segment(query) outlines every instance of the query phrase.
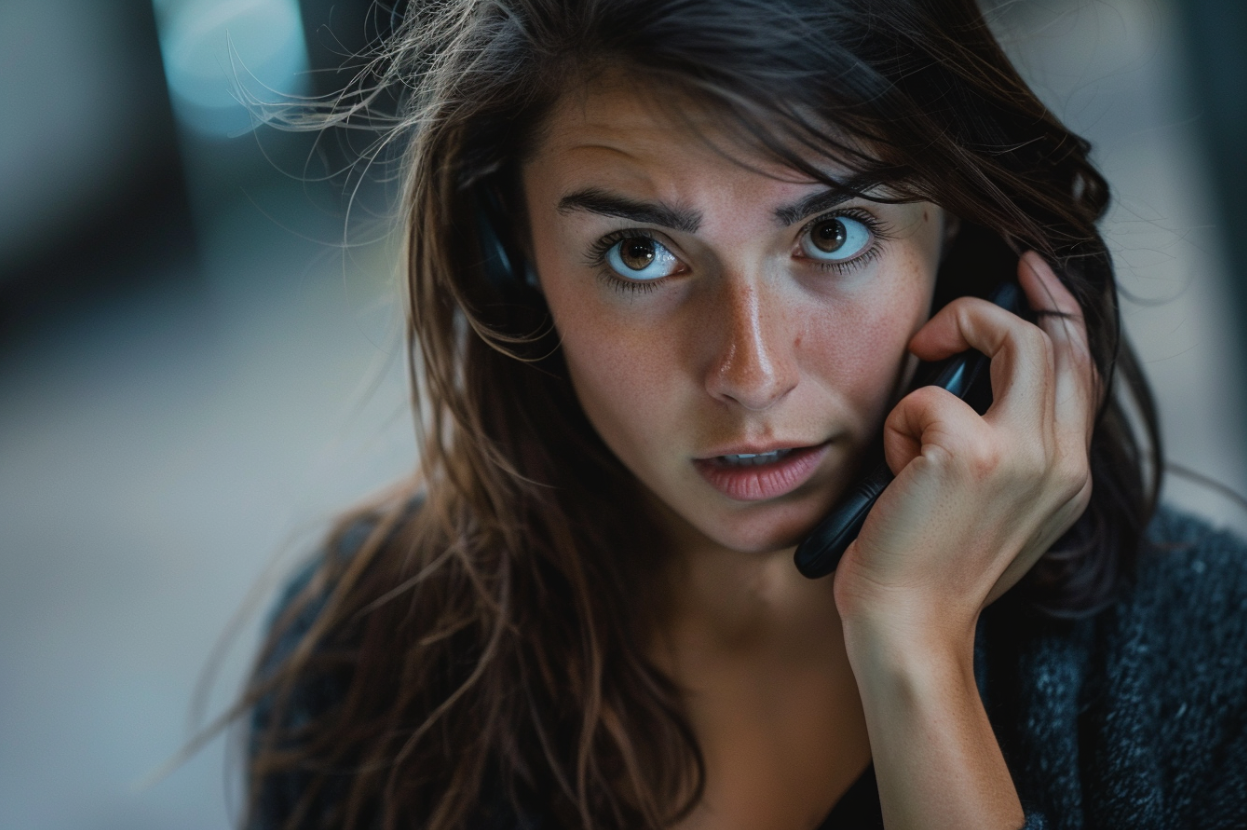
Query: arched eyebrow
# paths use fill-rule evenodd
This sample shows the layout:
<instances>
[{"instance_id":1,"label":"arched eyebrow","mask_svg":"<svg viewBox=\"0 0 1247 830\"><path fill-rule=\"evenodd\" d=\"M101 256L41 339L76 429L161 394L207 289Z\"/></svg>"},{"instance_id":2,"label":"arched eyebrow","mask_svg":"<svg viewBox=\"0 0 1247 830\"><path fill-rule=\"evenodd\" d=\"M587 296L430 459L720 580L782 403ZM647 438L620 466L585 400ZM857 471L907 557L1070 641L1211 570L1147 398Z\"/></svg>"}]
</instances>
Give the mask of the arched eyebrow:
<instances>
[{"instance_id":1,"label":"arched eyebrow","mask_svg":"<svg viewBox=\"0 0 1247 830\"><path fill-rule=\"evenodd\" d=\"M631 199L597 188L591 187L576 191L561 198L557 206L560 213L579 210L672 229L691 234L696 233L702 221L701 212L660 202L644 202ZM828 211L853 198L856 194L839 188L828 188L809 195L795 202L774 209L775 220L783 226L790 226L813 214Z\"/></svg>"},{"instance_id":2,"label":"arched eyebrow","mask_svg":"<svg viewBox=\"0 0 1247 830\"><path fill-rule=\"evenodd\" d=\"M620 196L598 188L591 187L576 191L561 198L557 206L560 213L576 210L581 210L602 215L621 218L640 223L655 225L691 234L696 233L702 221L701 212L660 202L642 202Z\"/></svg>"},{"instance_id":3,"label":"arched eyebrow","mask_svg":"<svg viewBox=\"0 0 1247 830\"><path fill-rule=\"evenodd\" d=\"M777 208L774 212L776 220L784 226L790 226L814 214L826 212L855 197L855 193L840 188L829 188L811 194L791 204Z\"/></svg>"}]
</instances>

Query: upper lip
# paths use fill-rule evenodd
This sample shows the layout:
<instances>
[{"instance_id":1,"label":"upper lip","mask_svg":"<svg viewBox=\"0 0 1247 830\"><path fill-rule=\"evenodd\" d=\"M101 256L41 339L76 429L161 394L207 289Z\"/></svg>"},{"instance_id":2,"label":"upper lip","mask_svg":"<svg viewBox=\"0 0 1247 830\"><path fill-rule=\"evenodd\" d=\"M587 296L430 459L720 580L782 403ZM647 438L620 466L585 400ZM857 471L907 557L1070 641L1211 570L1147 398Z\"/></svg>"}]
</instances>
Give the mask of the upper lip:
<instances>
[{"instance_id":1,"label":"upper lip","mask_svg":"<svg viewBox=\"0 0 1247 830\"><path fill-rule=\"evenodd\" d=\"M826 442L774 441L763 443L743 443L717 448L703 455L697 457L697 460L709 460L717 457L731 455L757 455L784 450L799 449L817 447Z\"/></svg>"}]
</instances>

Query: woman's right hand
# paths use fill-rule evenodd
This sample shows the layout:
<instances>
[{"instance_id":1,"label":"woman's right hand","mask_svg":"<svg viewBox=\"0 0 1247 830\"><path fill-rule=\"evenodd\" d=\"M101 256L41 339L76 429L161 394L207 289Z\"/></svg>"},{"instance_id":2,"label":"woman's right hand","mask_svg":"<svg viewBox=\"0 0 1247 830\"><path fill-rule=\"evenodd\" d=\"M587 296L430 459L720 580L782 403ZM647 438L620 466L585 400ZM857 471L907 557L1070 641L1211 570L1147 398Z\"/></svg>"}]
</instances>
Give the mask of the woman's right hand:
<instances>
[{"instance_id":1,"label":"woman's right hand","mask_svg":"<svg viewBox=\"0 0 1247 830\"><path fill-rule=\"evenodd\" d=\"M844 619L867 618L928 637L935 631L970 638L980 611L1017 581L1084 511L1091 493L1088 453L1098 399L1098 384L1078 304L1041 257L1030 251L1019 262L1018 279L1032 307L1050 311L1035 325L980 298L958 298L937 313L913 338L909 348L922 360L935 361L974 347L991 358L992 406L980 417L968 404L939 387L922 387L903 398L887 418L883 435L887 461L896 477L874 506L857 540L848 548L835 574L836 602Z\"/></svg>"},{"instance_id":2,"label":"woman's right hand","mask_svg":"<svg viewBox=\"0 0 1247 830\"><path fill-rule=\"evenodd\" d=\"M948 391L935 387L920 388L902 399L886 420L884 439L887 460L896 477L876 502L857 540L849 546L836 571L834 589L848 653L866 717L885 825L889 828L1017 828L1025 822L1020 802L979 695L973 671L973 639L980 610L1015 583L1084 511L1091 492L1088 454L1099 389L1078 305L1045 262L1032 251L1019 262L1019 280L1033 308L1056 311L1034 325L984 300L962 297L940 311L913 338L910 349L923 360L938 360L973 347L990 357L993 404L982 417Z\"/></svg>"}]
</instances>

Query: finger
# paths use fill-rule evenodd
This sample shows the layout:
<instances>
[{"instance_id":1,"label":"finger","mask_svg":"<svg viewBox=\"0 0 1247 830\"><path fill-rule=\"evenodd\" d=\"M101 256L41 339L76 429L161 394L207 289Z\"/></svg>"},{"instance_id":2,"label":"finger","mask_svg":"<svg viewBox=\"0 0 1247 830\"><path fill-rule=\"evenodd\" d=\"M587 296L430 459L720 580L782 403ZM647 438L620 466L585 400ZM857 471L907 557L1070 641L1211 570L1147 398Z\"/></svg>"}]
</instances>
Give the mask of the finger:
<instances>
[{"instance_id":1,"label":"finger","mask_svg":"<svg viewBox=\"0 0 1247 830\"><path fill-rule=\"evenodd\" d=\"M1051 414L1054 393L1052 344L1042 330L1008 311L983 299L964 297L951 302L930 319L910 341L909 350L925 361L938 360L974 347L991 359L991 383L994 402L986 416L988 420L1006 419L1036 431Z\"/></svg>"},{"instance_id":2,"label":"finger","mask_svg":"<svg viewBox=\"0 0 1247 830\"><path fill-rule=\"evenodd\" d=\"M1018 261L1018 279L1032 309L1039 313L1040 323L1051 336L1086 344L1085 329L1082 324L1082 310L1077 301L1057 276L1049 264L1035 251L1026 251Z\"/></svg>"},{"instance_id":3,"label":"finger","mask_svg":"<svg viewBox=\"0 0 1247 830\"><path fill-rule=\"evenodd\" d=\"M889 414L885 422L883 438L885 458L890 470L896 475L919 455L942 451L949 457L959 457L965 453L967 447L974 447L980 443L984 424L971 407L948 391L934 386L918 388L902 398Z\"/></svg>"},{"instance_id":4,"label":"finger","mask_svg":"<svg viewBox=\"0 0 1247 830\"><path fill-rule=\"evenodd\" d=\"M1029 251L1019 261L1018 280L1031 306L1038 314L1038 324L1052 340L1055 375L1055 414L1059 425L1082 427L1088 443L1100 392L1082 311L1076 300L1052 269L1036 252Z\"/></svg>"}]
</instances>

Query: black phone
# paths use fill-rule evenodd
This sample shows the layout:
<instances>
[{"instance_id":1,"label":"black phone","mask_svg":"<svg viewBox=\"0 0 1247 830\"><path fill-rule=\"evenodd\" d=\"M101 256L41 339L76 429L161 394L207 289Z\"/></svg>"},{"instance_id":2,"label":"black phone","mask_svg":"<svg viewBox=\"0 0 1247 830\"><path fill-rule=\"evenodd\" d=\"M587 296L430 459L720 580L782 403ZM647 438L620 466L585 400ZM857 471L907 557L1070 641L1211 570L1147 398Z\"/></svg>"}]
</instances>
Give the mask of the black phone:
<instances>
[{"instance_id":1,"label":"black phone","mask_svg":"<svg viewBox=\"0 0 1247 830\"><path fill-rule=\"evenodd\" d=\"M794 558L800 574L812 579L823 577L835 569L847 548L858 535L873 505L894 477L883 458L882 445L877 442L867 463L868 472L807 536L797 547ZM980 414L986 412L992 401L988 357L972 349L935 363L922 363L916 370L910 390L929 385L942 387L966 401ZM1020 287L1014 282L1005 282L996 287L987 298L993 303L1023 317L1027 308Z\"/></svg>"}]
</instances>

